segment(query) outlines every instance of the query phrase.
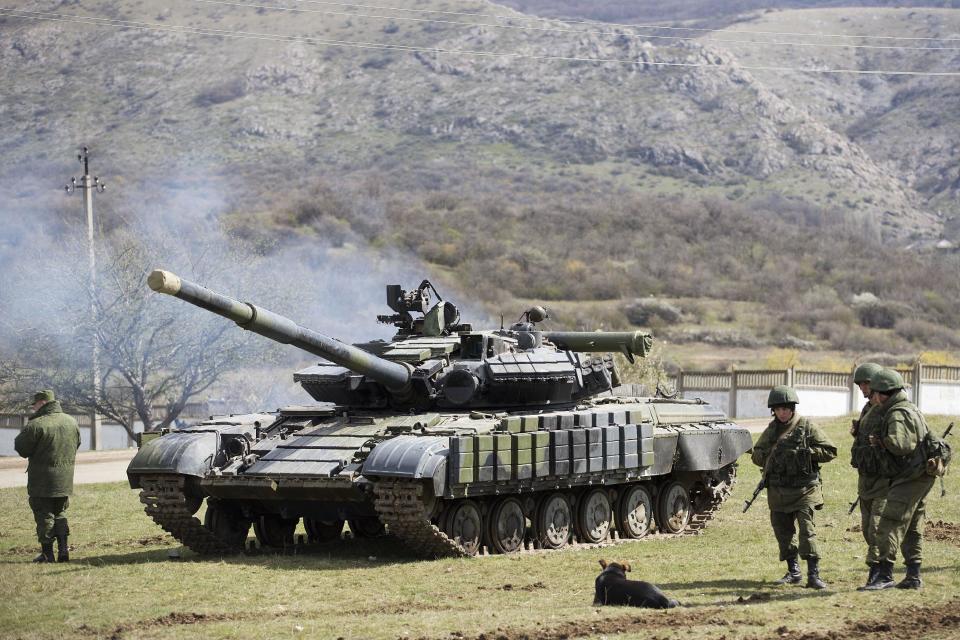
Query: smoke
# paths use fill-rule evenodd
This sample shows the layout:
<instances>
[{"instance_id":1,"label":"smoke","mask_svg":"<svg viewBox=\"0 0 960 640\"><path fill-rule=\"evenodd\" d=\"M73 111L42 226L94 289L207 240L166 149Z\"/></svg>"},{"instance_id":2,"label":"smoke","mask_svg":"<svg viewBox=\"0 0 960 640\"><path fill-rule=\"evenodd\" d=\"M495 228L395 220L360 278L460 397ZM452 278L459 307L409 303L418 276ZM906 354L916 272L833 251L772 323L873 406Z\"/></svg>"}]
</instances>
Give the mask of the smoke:
<instances>
[{"instance_id":1,"label":"smoke","mask_svg":"<svg viewBox=\"0 0 960 640\"><path fill-rule=\"evenodd\" d=\"M153 268L167 269L226 295L264 306L312 329L347 342L389 339L396 329L376 322L376 314L388 313L384 285L398 283L408 290L433 275L417 257L354 242L330 242L321 237L272 237L268 243L245 240L233 232L227 212L236 210L237 195L225 196L234 185L216 175L193 171L188 174L136 185L121 178L104 193L94 195L99 286L115 286L114 280L130 277L132 290L148 296L148 313L169 317L172 329L186 336L201 324L230 322L177 300L146 291L145 275ZM18 198L0 211L0 354L15 352L24 332L43 336L52 352L77 352L77 344L89 339L79 328L89 313L85 216L80 192L69 198L55 191L60 173L46 168L37 172ZM240 339L263 344L267 356L261 361L230 362L231 374L207 394L241 402L242 410L273 409L284 404L311 403L309 396L292 383L292 373L317 359L290 346L272 345L263 337L230 326ZM461 306L465 320L481 318L453 292L441 291L445 298ZM383 208L367 196L354 199L366 214ZM129 270L124 274L109 271L117 265Z\"/></svg>"}]
</instances>

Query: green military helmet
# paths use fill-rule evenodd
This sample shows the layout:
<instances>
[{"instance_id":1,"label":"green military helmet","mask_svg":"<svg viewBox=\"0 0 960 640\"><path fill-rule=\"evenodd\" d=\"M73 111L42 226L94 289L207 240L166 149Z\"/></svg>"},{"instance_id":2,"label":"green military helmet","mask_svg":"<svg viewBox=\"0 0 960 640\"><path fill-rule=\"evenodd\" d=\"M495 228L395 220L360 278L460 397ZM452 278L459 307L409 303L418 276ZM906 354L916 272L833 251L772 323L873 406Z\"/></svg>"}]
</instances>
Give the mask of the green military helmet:
<instances>
[{"instance_id":1,"label":"green military helmet","mask_svg":"<svg viewBox=\"0 0 960 640\"><path fill-rule=\"evenodd\" d=\"M883 369L882 365L870 362L866 362L857 366L854 372L853 377L854 383L858 384L863 383L869 383L874 375Z\"/></svg>"},{"instance_id":2,"label":"green military helmet","mask_svg":"<svg viewBox=\"0 0 960 640\"><path fill-rule=\"evenodd\" d=\"M786 385L779 385L770 390L768 397L768 408L772 408L776 406L785 405L794 405L799 403L798 395L795 389Z\"/></svg>"},{"instance_id":3,"label":"green military helmet","mask_svg":"<svg viewBox=\"0 0 960 640\"><path fill-rule=\"evenodd\" d=\"M901 374L895 370L889 369L881 369L870 378L870 388L872 391L886 394L897 391L904 388L905 384Z\"/></svg>"}]
</instances>

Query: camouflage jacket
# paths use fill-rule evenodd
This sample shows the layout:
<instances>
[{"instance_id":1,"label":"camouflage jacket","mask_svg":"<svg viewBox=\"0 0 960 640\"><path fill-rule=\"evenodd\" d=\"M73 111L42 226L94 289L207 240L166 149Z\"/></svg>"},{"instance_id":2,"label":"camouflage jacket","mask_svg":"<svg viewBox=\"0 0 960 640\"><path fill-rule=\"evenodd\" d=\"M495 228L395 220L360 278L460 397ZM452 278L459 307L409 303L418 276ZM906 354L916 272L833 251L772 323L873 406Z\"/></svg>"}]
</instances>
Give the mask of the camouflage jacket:
<instances>
[{"instance_id":1,"label":"camouflage jacket","mask_svg":"<svg viewBox=\"0 0 960 640\"><path fill-rule=\"evenodd\" d=\"M793 512L805 507L819 508L823 503L819 470L819 465L833 460L837 454L837 448L816 425L795 413L790 422L782 423L773 419L754 445L752 456L753 462L764 469L767 479L767 489L768 505L771 511ZM782 439L784 432L792 428L792 432Z\"/></svg>"},{"instance_id":2,"label":"camouflage jacket","mask_svg":"<svg viewBox=\"0 0 960 640\"><path fill-rule=\"evenodd\" d=\"M883 475L877 456L873 454L869 439L871 433L876 434L880 423L881 413L880 408L868 402L864 405L859 418L851 450L851 465L858 469L858 495L863 499L872 499L884 496L889 489L889 479Z\"/></svg>"},{"instance_id":3,"label":"camouflage jacket","mask_svg":"<svg viewBox=\"0 0 960 640\"><path fill-rule=\"evenodd\" d=\"M15 439L15 449L20 456L29 459L28 468L28 496L33 497L62 497L72 495L75 458L80 444L80 433L76 421L70 416L64 413L59 402L55 401L46 404L36 412Z\"/></svg>"},{"instance_id":4,"label":"camouflage jacket","mask_svg":"<svg viewBox=\"0 0 960 640\"><path fill-rule=\"evenodd\" d=\"M895 481L909 480L925 473L926 460L921 445L927 431L927 426L919 410L908 398L902 389L877 408L878 420L874 433L881 444L871 448L882 475Z\"/></svg>"}]
</instances>

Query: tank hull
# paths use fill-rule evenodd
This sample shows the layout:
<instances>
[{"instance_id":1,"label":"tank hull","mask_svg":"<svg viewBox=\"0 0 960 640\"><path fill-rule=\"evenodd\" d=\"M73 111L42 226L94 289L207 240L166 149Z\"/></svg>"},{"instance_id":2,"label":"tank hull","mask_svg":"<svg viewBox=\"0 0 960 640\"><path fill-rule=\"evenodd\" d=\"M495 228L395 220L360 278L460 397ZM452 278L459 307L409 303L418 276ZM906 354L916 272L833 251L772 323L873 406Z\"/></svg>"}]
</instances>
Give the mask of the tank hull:
<instances>
[{"instance_id":1,"label":"tank hull","mask_svg":"<svg viewBox=\"0 0 960 640\"><path fill-rule=\"evenodd\" d=\"M294 543L292 529L302 519L309 532L323 522L330 532L347 520L352 529L378 533L384 528L405 542L412 552L424 555L472 556L486 551L510 553L533 547L548 548L642 537L651 531L674 535L700 531L732 489L737 458L751 447L750 433L704 402L608 397L565 409L492 415L434 412L400 415L386 411L357 412L327 405L284 409L266 424L262 416L210 422L163 436L144 446L127 469L132 487L145 487L142 499L157 522L200 553L219 554L243 550L251 523L262 547L283 547ZM181 487L183 502L168 508L167 522L154 494L160 486ZM203 499L209 506L203 523L194 515Z\"/></svg>"}]
</instances>

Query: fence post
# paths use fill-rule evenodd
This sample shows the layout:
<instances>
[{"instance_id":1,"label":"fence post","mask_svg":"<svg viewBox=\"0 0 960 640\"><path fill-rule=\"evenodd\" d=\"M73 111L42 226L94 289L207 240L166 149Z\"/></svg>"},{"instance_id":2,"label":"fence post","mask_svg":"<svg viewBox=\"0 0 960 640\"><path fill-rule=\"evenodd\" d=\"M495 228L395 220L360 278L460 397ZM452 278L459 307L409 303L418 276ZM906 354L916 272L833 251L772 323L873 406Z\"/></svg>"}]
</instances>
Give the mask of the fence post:
<instances>
[{"instance_id":1,"label":"fence post","mask_svg":"<svg viewBox=\"0 0 960 640\"><path fill-rule=\"evenodd\" d=\"M853 372L851 370L850 379L848 385L848 390L850 395L848 404L850 413L856 413L858 409L857 405L858 401L859 386L854 381L854 375L855 367Z\"/></svg>"},{"instance_id":2,"label":"fence post","mask_svg":"<svg viewBox=\"0 0 960 640\"><path fill-rule=\"evenodd\" d=\"M913 396L912 400L917 407L922 411L922 407L920 407L921 397L921 392L923 368L922 362L918 359L914 366L913 377Z\"/></svg>"},{"instance_id":3,"label":"fence post","mask_svg":"<svg viewBox=\"0 0 960 640\"><path fill-rule=\"evenodd\" d=\"M735 368L731 372L730 384L729 407L730 418L735 420L738 416L737 409L738 381L738 373Z\"/></svg>"}]
</instances>

